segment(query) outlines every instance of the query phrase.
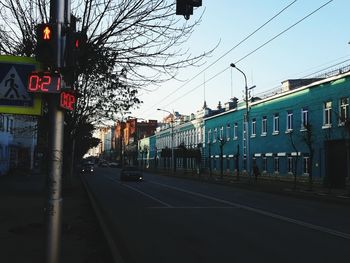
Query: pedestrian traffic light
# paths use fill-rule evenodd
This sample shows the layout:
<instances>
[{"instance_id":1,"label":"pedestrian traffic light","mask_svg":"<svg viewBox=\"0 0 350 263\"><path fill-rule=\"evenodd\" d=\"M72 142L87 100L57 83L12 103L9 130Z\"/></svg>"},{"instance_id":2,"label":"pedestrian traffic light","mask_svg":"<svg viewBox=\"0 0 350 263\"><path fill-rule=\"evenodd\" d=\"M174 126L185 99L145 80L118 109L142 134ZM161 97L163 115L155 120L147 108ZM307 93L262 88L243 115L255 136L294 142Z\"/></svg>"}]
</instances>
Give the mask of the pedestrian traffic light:
<instances>
[{"instance_id":1,"label":"pedestrian traffic light","mask_svg":"<svg viewBox=\"0 0 350 263\"><path fill-rule=\"evenodd\" d=\"M37 25L36 32L37 41L36 50L36 56L37 60L47 66L52 65L55 61L55 53L56 41L55 28L52 24L46 23L42 23Z\"/></svg>"}]
</instances>

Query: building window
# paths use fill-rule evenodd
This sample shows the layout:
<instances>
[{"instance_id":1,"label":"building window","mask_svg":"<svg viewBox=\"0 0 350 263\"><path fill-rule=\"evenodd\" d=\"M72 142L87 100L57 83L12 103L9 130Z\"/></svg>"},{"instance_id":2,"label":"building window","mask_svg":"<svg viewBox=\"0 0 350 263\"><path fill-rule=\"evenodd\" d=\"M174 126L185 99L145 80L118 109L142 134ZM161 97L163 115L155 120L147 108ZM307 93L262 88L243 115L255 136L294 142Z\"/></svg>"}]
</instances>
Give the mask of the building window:
<instances>
[{"instance_id":1,"label":"building window","mask_svg":"<svg viewBox=\"0 0 350 263\"><path fill-rule=\"evenodd\" d=\"M274 170L275 172L279 172L279 159L280 158L276 157L274 159Z\"/></svg>"},{"instance_id":2,"label":"building window","mask_svg":"<svg viewBox=\"0 0 350 263\"><path fill-rule=\"evenodd\" d=\"M343 124L348 120L349 104L349 98L345 97L340 99L340 104L339 102L340 107L339 111L340 113L339 120L339 124Z\"/></svg>"},{"instance_id":3,"label":"building window","mask_svg":"<svg viewBox=\"0 0 350 263\"><path fill-rule=\"evenodd\" d=\"M267 133L267 117L265 116L263 116L262 121L262 131L261 135L266 135Z\"/></svg>"},{"instance_id":4,"label":"building window","mask_svg":"<svg viewBox=\"0 0 350 263\"><path fill-rule=\"evenodd\" d=\"M288 111L287 114L287 124L286 131L289 132L293 130L293 113L292 111Z\"/></svg>"},{"instance_id":5,"label":"building window","mask_svg":"<svg viewBox=\"0 0 350 263\"><path fill-rule=\"evenodd\" d=\"M279 132L279 114L275 114L273 118L273 134L278 134Z\"/></svg>"},{"instance_id":6,"label":"building window","mask_svg":"<svg viewBox=\"0 0 350 263\"><path fill-rule=\"evenodd\" d=\"M237 139L238 137L238 123L234 123L233 136L234 139Z\"/></svg>"},{"instance_id":7,"label":"building window","mask_svg":"<svg viewBox=\"0 0 350 263\"><path fill-rule=\"evenodd\" d=\"M301 113L301 130L306 130L306 128L308 124L308 108L302 108Z\"/></svg>"},{"instance_id":8,"label":"building window","mask_svg":"<svg viewBox=\"0 0 350 263\"><path fill-rule=\"evenodd\" d=\"M252 124L251 128L252 126L251 136L254 137L256 136L256 120L254 117L252 120Z\"/></svg>"},{"instance_id":9,"label":"building window","mask_svg":"<svg viewBox=\"0 0 350 263\"><path fill-rule=\"evenodd\" d=\"M220 140L224 139L223 138L223 134L224 130L223 125L220 129Z\"/></svg>"},{"instance_id":10,"label":"building window","mask_svg":"<svg viewBox=\"0 0 350 263\"><path fill-rule=\"evenodd\" d=\"M211 141L211 132L212 134L211 129L209 129L208 133L208 137L207 142L210 143Z\"/></svg>"},{"instance_id":11,"label":"building window","mask_svg":"<svg viewBox=\"0 0 350 263\"><path fill-rule=\"evenodd\" d=\"M230 159L228 158L226 158L226 170L230 170Z\"/></svg>"},{"instance_id":12,"label":"building window","mask_svg":"<svg viewBox=\"0 0 350 263\"><path fill-rule=\"evenodd\" d=\"M227 140L230 140L230 124L227 124L226 129L226 136Z\"/></svg>"},{"instance_id":13,"label":"building window","mask_svg":"<svg viewBox=\"0 0 350 263\"><path fill-rule=\"evenodd\" d=\"M213 139L214 144L215 143L217 139L217 128L215 128L214 130Z\"/></svg>"},{"instance_id":14,"label":"building window","mask_svg":"<svg viewBox=\"0 0 350 263\"><path fill-rule=\"evenodd\" d=\"M4 116L0 114L0 131L4 131Z\"/></svg>"},{"instance_id":15,"label":"building window","mask_svg":"<svg viewBox=\"0 0 350 263\"><path fill-rule=\"evenodd\" d=\"M330 127L332 122L332 118L331 120L332 114L332 102L330 101L324 103L324 108L323 121L324 127Z\"/></svg>"},{"instance_id":16,"label":"building window","mask_svg":"<svg viewBox=\"0 0 350 263\"><path fill-rule=\"evenodd\" d=\"M9 132L10 129L9 118L8 116L5 117L6 121L6 125L5 130L7 132Z\"/></svg>"},{"instance_id":17,"label":"building window","mask_svg":"<svg viewBox=\"0 0 350 263\"><path fill-rule=\"evenodd\" d=\"M267 171L268 167L267 157L263 157L263 171Z\"/></svg>"},{"instance_id":18,"label":"building window","mask_svg":"<svg viewBox=\"0 0 350 263\"><path fill-rule=\"evenodd\" d=\"M303 160L303 170L304 174L308 174L309 172L309 166L310 158L308 157L304 157Z\"/></svg>"},{"instance_id":19,"label":"building window","mask_svg":"<svg viewBox=\"0 0 350 263\"><path fill-rule=\"evenodd\" d=\"M294 162L293 157L288 157L288 164L287 162L288 167L287 168L289 173L293 173L294 167Z\"/></svg>"}]
</instances>

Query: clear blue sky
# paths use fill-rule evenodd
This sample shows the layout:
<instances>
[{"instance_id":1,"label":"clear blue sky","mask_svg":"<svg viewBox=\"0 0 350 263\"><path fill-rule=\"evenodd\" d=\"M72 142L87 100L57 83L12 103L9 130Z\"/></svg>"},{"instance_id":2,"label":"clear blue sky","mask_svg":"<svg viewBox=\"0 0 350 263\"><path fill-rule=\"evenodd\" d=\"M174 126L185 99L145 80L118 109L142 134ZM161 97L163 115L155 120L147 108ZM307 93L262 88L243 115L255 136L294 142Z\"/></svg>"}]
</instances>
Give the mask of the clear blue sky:
<instances>
[{"instance_id":1,"label":"clear blue sky","mask_svg":"<svg viewBox=\"0 0 350 263\"><path fill-rule=\"evenodd\" d=\"M144 101L140 108L132 111L131 115L140 118L161 120L167 113L156 111L157 107L172 111L178 111L183 114L194 113L203 106L204 94L208 107L215 108L220 100L223 106L232 96L243 99L244 79L242 74L235 69L228 68L230 63L234 63L246 74L248 81L248 86L256 85L255 94L271 89L280 85L281 81L294 78L299 78L350 58L350 39L349 20L350 0L334 0L312 15L254 53L243 59L248 54L329 1L327 0L298 0L276 18L243 43L237 47L204 72L187 84L177 81L170 81L163 84L160 88L153 92L143 93L140 99ZM201 25L196 28L191 38L186 44L194 55L210 49L220 42L219 46L211 57L206 59L206 63L201 67L187 69L180 72L179 78L187 80L192 78L216 60L235 46L246 37L291 3L294 0L254 0L246 1L224 0L217 1L211 0L203 0L203 6L194 11L194 16L190 19L195 19L198 14L204 11ZM217 74L227 68L228 69L218 76L213 78ZM350 64L350 60L344 63Z\"/></svg>"}]
</instances>

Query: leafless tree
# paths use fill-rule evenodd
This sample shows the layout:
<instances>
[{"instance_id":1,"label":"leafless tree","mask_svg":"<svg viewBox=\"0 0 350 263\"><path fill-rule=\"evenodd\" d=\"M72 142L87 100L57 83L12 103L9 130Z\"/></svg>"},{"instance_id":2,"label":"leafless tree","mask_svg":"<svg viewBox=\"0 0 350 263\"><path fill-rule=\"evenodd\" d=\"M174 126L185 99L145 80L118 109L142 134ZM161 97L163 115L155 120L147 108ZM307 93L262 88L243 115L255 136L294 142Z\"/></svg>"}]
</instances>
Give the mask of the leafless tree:
<instances>
[{"instance_id":1,"label":"leafless tree","mask_svg":"<svg viewBox=\"0 0 350 263\"><path fill-rule=\"evenodd\" d=\"M97 123L116 119L117 115L141 103L138 97L141 90L151 90L159 86L167 80L175 78L179 70L188 67L201 65L202 59L209 55L212 51L191 54L191 50L185 48L186 42L201 19L187 21L175 15L175 1L165 0L72 0L72 13L77 19L77 31L86 32L88 39L84 54L80 59L80 66L76 68L78 77L76 88L79 93L79 97L76 107L68 119L75 124L69 126L74 130L84 122ZM0 5L0 54L27 56L34 56L36 42L35 33L35 28L38 23L50 21L50 0L1 0Z\"/></svg>"},{"instance_id":2,"label":"leafless tree","mask_svg":"<svg viewBox=\"0 0 350 263\"><path fill-rule=\"evenodd\" d=\"M175 16L175 6L174 1L158 0L72 0L72 12L78 19L78 29L87 33L88 41L86 52L79 70L79 76L78 89L81 95L76 110L77 116L86 116L94 121L113 117L115 112L127 109L139 103L138 94L141 89L149 89L169 79L175 78L179 70L189 66L200 65L200 60L211 52L192 55L188 49L182 49L185 43L201 20L186 21L181 17ZM0 4L0 53L27 56L33 56L35 48L35 25L41 22L49 22L49 1L45 0L22 1L18 0L3 0Z\"/></svg>"}]
</instances>

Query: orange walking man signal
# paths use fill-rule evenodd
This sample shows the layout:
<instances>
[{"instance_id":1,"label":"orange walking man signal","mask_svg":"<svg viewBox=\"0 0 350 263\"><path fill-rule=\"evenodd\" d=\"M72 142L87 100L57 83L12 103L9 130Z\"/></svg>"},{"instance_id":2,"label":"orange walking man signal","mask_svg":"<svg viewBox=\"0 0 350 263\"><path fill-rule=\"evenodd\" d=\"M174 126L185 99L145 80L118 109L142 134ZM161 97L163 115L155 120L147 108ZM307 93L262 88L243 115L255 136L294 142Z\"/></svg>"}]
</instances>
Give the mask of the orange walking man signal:
<instances>
[{"instance_id":1,"label":"orange walking man signal","mask_svg":"<svg viewBox=\"0 0 350 263\"><path fill-rule=\"evenodd\" d=\"M43 39L46 40L50 40L51 38L51 30L49 26L45 26L43 32Z\"/></svg>"}]
</instances>

